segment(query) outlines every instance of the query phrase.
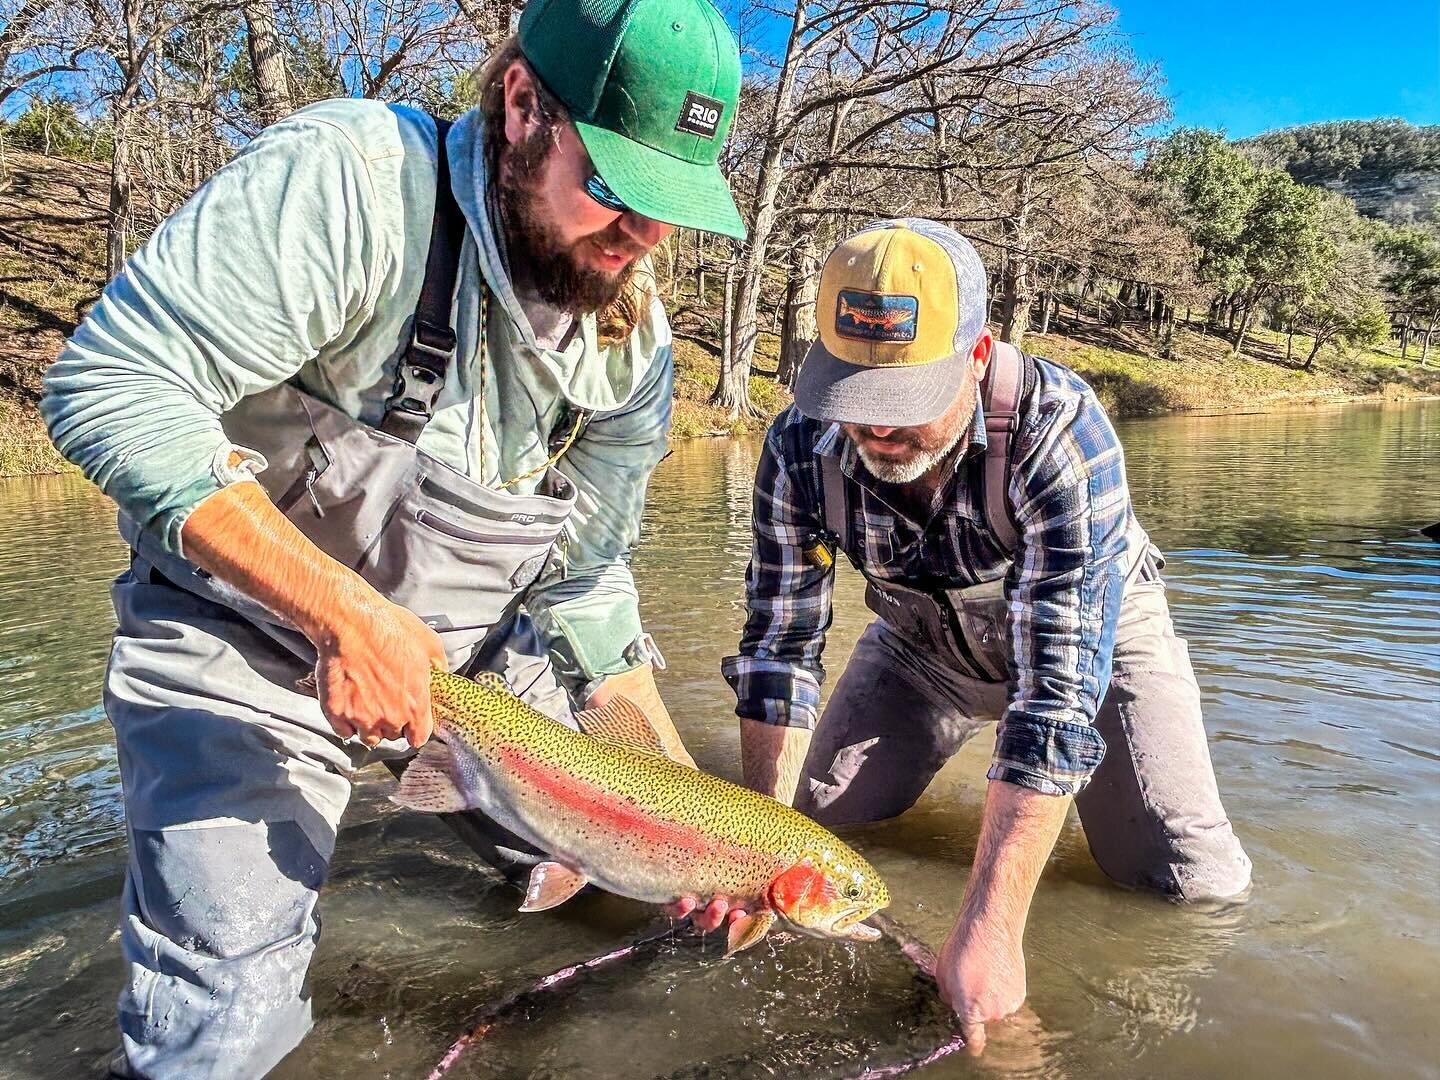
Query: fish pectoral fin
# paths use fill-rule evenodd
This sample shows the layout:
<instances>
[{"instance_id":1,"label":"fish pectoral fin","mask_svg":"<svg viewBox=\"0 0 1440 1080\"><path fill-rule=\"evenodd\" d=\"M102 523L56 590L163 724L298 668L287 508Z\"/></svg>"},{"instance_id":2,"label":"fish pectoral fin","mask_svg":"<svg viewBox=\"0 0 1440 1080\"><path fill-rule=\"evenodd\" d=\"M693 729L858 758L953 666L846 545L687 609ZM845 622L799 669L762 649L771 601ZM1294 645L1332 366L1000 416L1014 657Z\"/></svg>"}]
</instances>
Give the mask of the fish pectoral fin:
<instances>
[{"instance_id":1,"label":"fish pectoral fin","mask_svg":"<svg viewBox=\"0 0 1440 1080\"><path fill-rule=\"evenodd\" d=\"M581 731L595 738L661 756L668 756L664 743L644 712L633 701L621 694L616 694L602 707L581 712L574 716Z\"/></svg>"},{"instance_id":2,"label":"fish pectoral fin","mask_svg":"<svg viewBox=\"0 0 1440 1080\"><path fill-rule=\"evenodd\" d=\"M392 802L411 809L432 813L457 812L470 809L471 805L454 780L454 761L449 747L440 740L431 739L410 762L402 775L398 790L390 797Z\"/></svg>"},{"instance_id":3,"label":"fish pectoral fin","mask_svg":"<svg viewBox=\"0 0 1440 1080\"><path fill-rule=\"evenodd\" d=\"M573 896L589 883L585 875L555 862L546 861L535 865L530 874L525 899L519 909L523 912L542 911L559 905Z\"/></svg>"},{"instance_id":4,"label":"fish pectoral fin","mask_svg":"<svg viewBox=\"0 0 1440 1080\"><path fill-rule=\"evenodd\" d=\"M744 916L729 925L727 940L727 950L724 954L727 958L756 944L764 938L772 928L777 920L776 914L769 911L761 911Z\"/></svg>"}]
</instances>

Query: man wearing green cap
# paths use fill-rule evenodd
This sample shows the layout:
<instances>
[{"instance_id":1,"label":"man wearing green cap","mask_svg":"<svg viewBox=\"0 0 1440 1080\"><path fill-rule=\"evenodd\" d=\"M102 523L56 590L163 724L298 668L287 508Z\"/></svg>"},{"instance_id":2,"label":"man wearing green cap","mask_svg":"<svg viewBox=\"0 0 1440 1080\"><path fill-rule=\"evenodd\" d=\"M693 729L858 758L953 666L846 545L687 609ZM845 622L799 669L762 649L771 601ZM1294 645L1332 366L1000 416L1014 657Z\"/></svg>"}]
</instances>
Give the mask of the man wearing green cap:
<instances>
[{"instance_id":1,"label":"man wearing green cap","mask_svg":"<svg viewBox=\"0 0 1440 1080\"><path fill-rule=\"evenodd\" d=\"M937 979L973 1050L984 1046L984 1025L1017 1010L1027 993L1022 940L1034 890L1073 798L1095 860L1113 880L1190 901L1234 897L1247 889L1251 868L1221 804L1206 742L1194 672L1168 615L1160 557L1133 514L1119 441L1090 387L1066 368L993 341L986 327L986 276L976 251L960 234L931 220L879 221L841 243L823 265L817 301L820 336L799 372L795 406L778 416L768 435L757 474L746 625L738 653L723 663L736 694L745 780L827 824L886 819L909 810L947 760L987 722L997 726L976 856L953 931L938 958ZM830 621L834 561L841 552L865 575L867 604L875 613L820 714L821 658Z\"/></svg>"},{"instance_id":2,"label":"man wearing green cap","mask_svg":"<svg viewBox=\"0 0 1440 1080\"><path fill-rule=\"evenodd\" d=\"M118 624L104 698L117 738L130 849L120 935L128 973L119 1003L123 1050L111 1067L126 1076L261 1076L301 1040L311 1021L302 982L320 930L316 907L355 770L375 760L398 766L431 735L427 670L500 671L529 702L562 720L621 691L638 702L678 748L650 672L659 655L641 626L629 564L649 474L664 452L673 380L668 324L642 259L675 225L742 236L741 222L716 163L733 116L741 77L735 40L709 0L536 0L484 70L481 104L446 129L415 110L353 100L318 103L270 127L171 216L109 287L48 374L44 411L55 443L118 503L133 566L113 587ZM502 867L537 858L490 822L452 814L457 832Z\"/></svg>"}]
</instances>

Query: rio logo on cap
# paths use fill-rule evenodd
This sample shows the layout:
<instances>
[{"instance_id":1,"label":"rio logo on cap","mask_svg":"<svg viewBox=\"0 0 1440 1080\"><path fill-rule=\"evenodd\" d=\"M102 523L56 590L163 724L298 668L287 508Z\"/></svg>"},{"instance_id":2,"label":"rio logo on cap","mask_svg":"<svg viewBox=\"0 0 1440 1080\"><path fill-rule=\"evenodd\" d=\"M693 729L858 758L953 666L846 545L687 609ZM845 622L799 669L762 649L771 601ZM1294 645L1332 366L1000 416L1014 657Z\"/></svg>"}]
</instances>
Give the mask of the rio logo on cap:
<instances>
[{"instance_id":1,"label":"rio logo on cap","mask_svg":"<svg viewBox=\"0 0 1440 1080\"><path fill-rule=\"evenodd\" d=\"M874 342L913 342L917 337L919 301L917 297L903 294L888 294L841 288L838 292L835 326L838 335L856 340Z\"/></svg>"},{"instance_id":2,"label":"rio logo on cap","mask_svg":"<svg viewBox=\"0 0 1440 1080\"><path fill-rule=\"evenodd\" d=\"M686 95L679 118L675 126L675 130L692 134L712 140L716 135L719 123L723 113L724 103L720 100L691 91Z\"/></svg>"}]
</instances>

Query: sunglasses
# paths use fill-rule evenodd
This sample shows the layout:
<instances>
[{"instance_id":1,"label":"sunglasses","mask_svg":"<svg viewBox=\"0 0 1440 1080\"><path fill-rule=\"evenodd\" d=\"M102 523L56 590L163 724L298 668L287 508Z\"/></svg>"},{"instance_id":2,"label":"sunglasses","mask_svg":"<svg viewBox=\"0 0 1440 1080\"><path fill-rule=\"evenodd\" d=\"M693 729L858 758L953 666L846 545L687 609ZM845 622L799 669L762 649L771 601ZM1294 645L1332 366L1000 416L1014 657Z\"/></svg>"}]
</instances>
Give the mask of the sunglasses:
<instances>
[{"instance_id":1,"label":"sunglasses","mask_svg":"<svg viewBox=\"0 0 1440 1080\"><path fill-rule=\"evenodd\" d=\"M584 186L587 195L598 204L613 212L622 213L630 212L630 208L608 187L598 173L593 171Z\"/></svg>"}]
</instances>

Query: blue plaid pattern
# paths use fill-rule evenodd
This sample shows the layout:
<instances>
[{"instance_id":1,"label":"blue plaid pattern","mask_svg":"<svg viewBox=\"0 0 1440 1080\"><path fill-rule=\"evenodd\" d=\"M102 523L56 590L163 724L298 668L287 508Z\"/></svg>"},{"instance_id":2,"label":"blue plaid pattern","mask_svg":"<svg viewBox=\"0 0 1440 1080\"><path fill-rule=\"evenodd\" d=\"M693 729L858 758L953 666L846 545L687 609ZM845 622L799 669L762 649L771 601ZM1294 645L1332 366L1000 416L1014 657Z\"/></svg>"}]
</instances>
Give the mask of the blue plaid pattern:
<instances>
[{"instance_id":1,"label":"blue plaid pattern","mask_svg":"<svg viewBox=\"0 0 1440 1080\"><path fill-rule=\"evenodd\" d=\"M813 567L802 554L807 542L825 530L820 458L839 455L850 517L845 555L868 576L928 591L959 588L1004 577L1012 642L1010 700L999 726L989 776L1057 796L1081 790L1104 755L1104 741L1091 725L1108 684L1124 576L1131 509L1120 442L1091 389L1068 368L1037 358L1038 383L1020 419L1009 495L1022 539L1013 559L985 524L981 459L987 437L978 407L965 452L942 493L941 509L926 529L889 504L838 425L809 420L792 407L778 417L768 432L755 483L752 556L747 573L748 616L737 655L725 658L721 669L737 695L737 715L774 724L813 728L817 722L826 630L830 627L833 574Z\"/></svg>"}]
</instances>

